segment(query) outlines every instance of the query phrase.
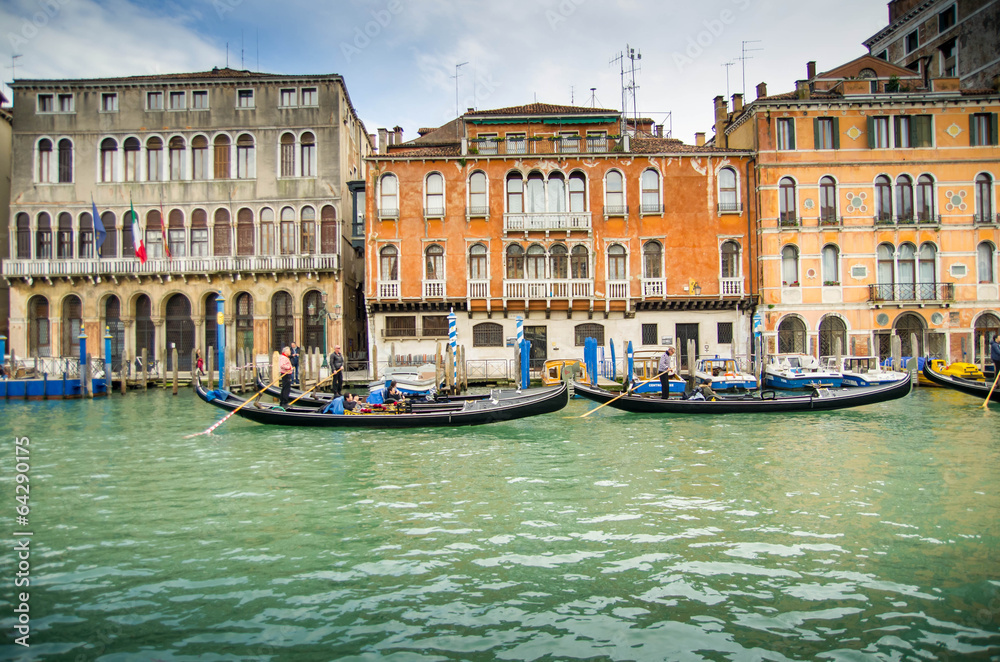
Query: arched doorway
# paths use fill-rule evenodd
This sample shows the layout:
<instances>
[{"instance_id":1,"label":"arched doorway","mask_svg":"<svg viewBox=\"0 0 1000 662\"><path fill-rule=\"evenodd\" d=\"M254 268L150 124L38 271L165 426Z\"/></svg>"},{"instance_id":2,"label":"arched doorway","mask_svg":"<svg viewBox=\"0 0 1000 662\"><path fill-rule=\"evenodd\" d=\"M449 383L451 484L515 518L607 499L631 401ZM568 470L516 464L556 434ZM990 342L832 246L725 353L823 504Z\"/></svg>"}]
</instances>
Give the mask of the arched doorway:
<instances>
[{"instance_id":1,"label":"arched doorway","mask_svg":"<svg viewBox=\"0 0 1000 662\"><path fill-rule=\"evenodd\" d=\"M82 327L82 302L76 295L69 295L62 302L62 346L61 351L63 356L73 356L78 353L79 339ZM103 338L102 336L97 346L103 346Z\"/></svg>"},{"instance_id":2,"label":"arched doorway","mask_svg":"<svg viewBox=\"0 0 1000 662\"><path fill-rule=\"evenodd\" d=\"M166 348L167 353L166 362L168 371L173 370L173 354L172 349L176 348L178 355L178 370L191 370L192 360L192 353L195 343L194 325L191 314L191 304L187 297L181 294L174 294L166 302L165 330Z\"/></svg>"},{"instance_id":3,"label":"arched doorway","mask_svg":"<svg viewBox=\"0 0 1000 662\"><path fill-rule=\"evenodd\" d=\"M121 370L122 360L122 356L124 345L124 324L121 318L121 303L119 298L115 295L109 295L105 302L104 311L105 328L111 337L111 348L112 370L117 371Z\"/></svg>"},{"instance_id":4,"label":"arched doorway","mask_svg":"<svg viewBox=\"0 0 1000 662\"><path fill-rule=\"evenodd\" d=\"M150 298L144 294L135 299L135 334L136 364L137 370L141 371L142 367L140 362L142 351L146 350L148 367L151 369L154 364L156 356L155 329L151 317L152 307Z\"/></svg>"},{"instance_id":5,"label":"arched doorway","mask_svg":"<svg viewBox=\"0 0 1000 662\"><path fill-rule=\"evenodd\" d=\"M786 318L779 324L778 331L778 353L807 353L806 346L806 328L804 322L798 317L791 316Z\"/></svg>"},{"instance_id":6,"label":"arched doorway","mask_svg":"<svg viewBox=\"0 0 1000 662\"><path fill-rule=\"evenodd\" d=\"M976 320L974 330L974 353L976 362L981 361L990 356L990 341L994 335L1000 333L1000 316L991 312L985 312ZM985 355L981 354L981 339L984 339Z\"/></svg>"},{"instance_id":7,"label":"arched doorway","mask_svg":"<svg viewBox=\"0 0 1000 662\"><path fill-rule=\"evenodd\" d=\"M319 290L311 290L304 296L303 307L303 347L308 350L322 346L325 315L319 314L323 306ZM326 353L326 349L322 348L323 353Z\"/></svg>"},{"instance_id":8,"label":"arched doorway","mask_svg":"<svg viewBox=\"0 0 1000 662\"><path fill-rule=\"evenodd\" d=\"M242 350L248 359L254 360L253 298L251 294L244 292L237 295L235 306L235 339L237 351Z\"/></svg>"},{"instance_id":9,"label":"arched doorway","mask_svg":"<svg viewBox=\"0 0 1000 662\"><path fill-rule=\"evenodd\" d=\"M827 315L821 322L819 328L819 336L820 356L832 356L837 354L837 345L838 339L841 353L846 354L848 349L847 344L846 329L846 325L840 317L833 315Z\"/></svg>"},{"instance_id":10,"label":"arched doorway","mask_svg":"<svg viewBox=\"0 0 1000 662\"><path fill-rule=\"evenodd\" d=\"M913 313L905 313L896 318L894 326L896 333L900 336L901 344L901 356L924 356L924 350L926 324L921 316ZM916 334L917 342L916 349L912 345L911 334Z\"/></svg>"},{"instance_id":11,"label":"arched doorway","mask_svg":"<svg viewBox=\"0 0 1000 662\"><path fill-rule=\"evenodd\" d=\"M51 357L49 313L49 305L47 299L41 296L34 296L28 301L29 323L29 333L28 354L32 357Z\"/></svg>"},{"instance_id":12,"label":"arched doorway","mask_svg":"<svg viewBox=\"0 0 1000 662\"><path fill-rule=\"evenodd\" d=\"M271 345L273 351L280 351L284 347L290 345L293 340L294 326L292 298L288 292L277 292L272 299L272 313L271 318L272 332L271 336L272 340Z\"/></svg>"}]
</instances>

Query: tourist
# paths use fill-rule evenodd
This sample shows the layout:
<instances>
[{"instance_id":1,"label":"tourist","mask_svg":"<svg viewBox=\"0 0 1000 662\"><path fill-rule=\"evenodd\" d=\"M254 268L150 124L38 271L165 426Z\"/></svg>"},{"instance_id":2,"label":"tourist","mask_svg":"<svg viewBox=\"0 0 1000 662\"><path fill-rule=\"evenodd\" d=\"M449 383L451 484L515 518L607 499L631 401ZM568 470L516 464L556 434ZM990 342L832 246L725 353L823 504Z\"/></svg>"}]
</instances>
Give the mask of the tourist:
<instances>
[{"instance_id":1,"label":"tourist","mask_svg":"<svg viewBox=\"0 0 1000 662\"><path fill-rule=\"evenodd\" d=\"M343 386L343 369L345 364L340 345L336 345L333 352L330 356L329 362L330 368L334 371L333 380L333 393L340 396Z\"/></svg>"},{"instance_id":2,"label":"tourist","mask_svg":"<svg viewBox=\"0 0 1000 662\"><path fill-rule=\"evenodd\" d=\"M299 359L300 351L298 345L293 341L290 347L290 359L294 374L293 381L299 384Z\"/></svg>"},{"instance_id":3,"label":"tourist","mask_svg":"<svg viewBox=\"0 0 1000 662\"><path fill-rule=\"evenodd\" d=\"M706 400L718 399L717 393L712 389L712 381L711 377L707 377L703 383L697 390L703 395Z\"/></svg>"},{"instance_id":4,"label":"tourist","mask_svg":"<svg viewBox=\"0 0 1000 662\"><path fill-rule=\"evenodd\" d=\"M201 353L201 349L196 349L196 372L198 376L204 375L204 360Z\"/></svg>"},{"instance_id":5,"label":"tourist","mask_svg":"<svg viewBox=\"0 0 1000 662\"><path fill-rule=\"evenodd\" d=\"M353 411L360 407L361 404L360 399L356 398L353 394L349 393L344 397L344 409L348 411Z\"/></svg>"},{"instance_id":6,"label":"tourist","mask_svg":"<svg viewBox=\"0 0 1000 662\"><path fill-rule=\"evenodd\" d=\"M996 333L990 345L990 354L994 367L995 375L1000 375L1000 333Z\"/></svg>"},{"instance_id":7,"label":"tourist","mask_svg":"<svg viewBox=\"0 0 1000 662\"><path fill-rule=\"evenodd\" d=\"M674 357L674 347L669 347L663 354L660 359L658 366L659 377L661 385L661 398L665 399L669 399L669 383L676 373L676 360Z\"/></svg>"},{"instance_id":8,"label":"tourist","mask_svg":"<svg viewBox=\"0 0 1000 662\"><path fill-rule=\"evenodd\" d=\"M281 383L281 391L279 404L283 409L289 405L292 377L295 371L290 358L291 350L287 346L282 349L279 359L279 366L278 366Z\"/></svg>"}]
</instances>

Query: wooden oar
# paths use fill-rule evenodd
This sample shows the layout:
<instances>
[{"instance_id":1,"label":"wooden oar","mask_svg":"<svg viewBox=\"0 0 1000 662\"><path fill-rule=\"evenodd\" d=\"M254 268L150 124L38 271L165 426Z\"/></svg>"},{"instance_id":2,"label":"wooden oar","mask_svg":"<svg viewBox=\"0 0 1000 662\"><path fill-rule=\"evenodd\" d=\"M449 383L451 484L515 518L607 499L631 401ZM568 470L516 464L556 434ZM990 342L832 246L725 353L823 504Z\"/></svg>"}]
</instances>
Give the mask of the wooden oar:
<instances>
[{"instance_id":1,"label":"wooden oar","mask_svg":"<svg viewBox=\"0 0 1000 662\"><path fill-rule=\"evenodd\" d=\"M988 410L988 404L990 400L992 394L997 385L998 381L1000 381L1000 366L996 366L996 376L989 392L984 402L981 407Z\"/></svg>"},{"instance_id":2,"label":"wooden oar","mask_svg":"<svg viewBox=\"0 0 1000 662\"><path fill-rule=\"evenodd\" d=\"M303 393L292 401L287 405L290 406L306 395L314 390L337 374L343 370L343 367L339 368L326 378L319 382L311 388Z\"/></svg>"},{"instance_id":3,"label":"wooden oar","mask_svg":"<svg viewBox=\"0 0 1000 662\"><path fill-rule=\"evenodd\" d=\"M625 385L623 383L623 390L619 395L578 417L576 418L583 418L605 406L608 405L629 393L629 389L624 388ZM637 387L658 380L660 376L664 375L668 371L664 371L652 378L642 382L636 385ZM669 392L665 395L669 396Z\"/></svg>"},{"instance_id":4,"label":"wooden oar","mask_svg":"<svg viewBox=\"0 0 1000 662\"><path fill-rule=\"evenodd\" d=\"M279 377L263 388L250 398L219 421L204 431L186 436L183 438L187 439L202 435L208 435L224 423L241 409L261 395L269 388L281 380L281 375Z\"/></svg>"}]
</instances>

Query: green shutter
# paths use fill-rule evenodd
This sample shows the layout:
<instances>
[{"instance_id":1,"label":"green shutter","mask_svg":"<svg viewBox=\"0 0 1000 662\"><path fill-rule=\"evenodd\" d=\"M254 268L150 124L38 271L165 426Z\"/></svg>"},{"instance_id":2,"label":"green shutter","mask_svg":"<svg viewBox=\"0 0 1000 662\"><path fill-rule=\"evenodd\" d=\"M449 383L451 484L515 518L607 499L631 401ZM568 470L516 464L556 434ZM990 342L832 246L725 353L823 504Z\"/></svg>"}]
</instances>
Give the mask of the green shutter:
<instances>
[{"instance_id":1,"label":"green shutter","mask_svg":"<svg viewBox=\"0 0 1000 662\"><path fill-rule=\"evenodd\" d=\"M839 122L839 118L834 117L832 120L833 146L834 149L840 149L840 141Z\"/></svg>"},{"instance_id":2,"label":"green shutter","mask_svg":"<svg viewBox=\"0 0 1000 662\"><path fill-rule=\"evenodd\" d=\"M995 113L990 113L989 115L990 128L989 145L998 145L998 115Z\"/></svg>"},{"instance_id":3,"label":"green shutter","mask_svg":"<svg viewBox=\"0 0 1000 662\"><path fill-rule=\"evenodd\" d=\"M789 132L790 139L790 143L789 147L792 151L796 149L796 141L795 128L796 122L794 118L791 118L789 123L790 129L790 134Z\"/></svg>"},{"instance_id":4,"label":"green shutter","mask_svg":"<svg viewBox=\"0 0 1000 662\"><path fill-rule=\"evenodd\" d=\"M894 143L893 147L898 148L901 142L901 119L897 115L894 119Z\"/></svg>"},{"instance_id":5,"label":"green shutter","mask_svg":"<svg viewBox=\"0 0 1000 662\"><path fill-rule=\"evenodd\" d=\"M975 146L979 145L979 139L977 133L976 114L970 114L969 116L970 146Z\"/></svg>"},{"instance_id":6,"label":"green shutter","mask_svg":"<svg viewBox=\"0 0 1000 662\"><path fill-rule=\"evenodd\" d=\"M872 150L875 146L875 133L874 129L875 125L875 118L871 116L867 116L867 133L868 147Z\"/></svg>"},{"instance_id":7,"label":"green shutter","mask_svg":"<svg viewBox=\"0 0 1000 662\"><path fill-rule=\"evenodd\" d=\"M820 149L820 137L819 118L813 118L814 138L814 149Z\"/></svg>"}]
</instances>

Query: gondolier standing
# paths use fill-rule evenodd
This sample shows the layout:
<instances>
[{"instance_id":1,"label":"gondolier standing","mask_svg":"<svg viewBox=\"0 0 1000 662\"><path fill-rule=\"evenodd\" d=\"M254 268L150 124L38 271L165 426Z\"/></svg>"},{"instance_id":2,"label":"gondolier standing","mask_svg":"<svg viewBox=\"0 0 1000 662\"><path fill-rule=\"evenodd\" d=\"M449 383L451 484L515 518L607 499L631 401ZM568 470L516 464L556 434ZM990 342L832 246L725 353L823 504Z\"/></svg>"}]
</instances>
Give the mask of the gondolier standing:
<instances>
[{"instance_id":1,"label":"gondolier standing","mask_svg":"<svg viewBox=\"0 0 1000 662\"><path fill-rule=\"evenodd\" d=\"M336 397L342 394L343 376L344 358L341 352L341 346L336 345L329 359L330 368L334 371L333 382L333 391Z\"/></svg>"},{"instance_id":2,"label":"gondolier standing","mask_svg":"<svg viewBox=\"0 0 1000 662\"><path fill-rule=\"evenodd\" d=\"M669 399L669 383L671 379L676 373L676 361L674 357L674 351L673 347L669 347L661 357L658 366L659 377L661 384L661 398L665 399Z\"/></svg>"},{"instance_id":3,"label":"gondolier standing","mask_svg":"<svg viewBox=\"0 0 1000 662\"><path fill-rule=\"evenodd\" d=\"M990 353L991 359L994 365L995 375L1000 375L1000 333L996 333L990 345Z\"/></svg>"},{"instance_id":4,"label":"gondolier standing","mask_svg":"<svg viewBox=\"0 0 1000 662\"><path fill-rule=\"evenodd\" d=\"M282 408L287 407L289 403L292 378L294 370L290 357L290 350L287 346L282 349L279 359L279 371L281 383L281 391L279 403Z\"/></svg>"}]
</instances>

